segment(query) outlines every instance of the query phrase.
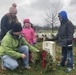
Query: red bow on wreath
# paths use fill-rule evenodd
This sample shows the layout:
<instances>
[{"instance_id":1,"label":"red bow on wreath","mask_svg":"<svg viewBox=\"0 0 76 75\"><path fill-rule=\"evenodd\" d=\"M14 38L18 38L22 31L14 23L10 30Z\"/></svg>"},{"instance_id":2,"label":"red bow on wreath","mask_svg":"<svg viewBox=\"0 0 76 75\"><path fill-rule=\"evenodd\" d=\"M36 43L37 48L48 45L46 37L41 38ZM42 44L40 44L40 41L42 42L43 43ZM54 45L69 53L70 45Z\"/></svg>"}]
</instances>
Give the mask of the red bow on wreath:
<instances>
[{"instance_id":1,"label":"red bow on wreath","mask_svg":"<svg viewBox=\"0 0 76 75\"><path fill-rule=\"evenodd\" d=\"M42 59L42 60L41 64L43 68L46 66L46 60L45 62L46 53L48 53L44 50L41 55Z\"/></svg>"}]
</instances>

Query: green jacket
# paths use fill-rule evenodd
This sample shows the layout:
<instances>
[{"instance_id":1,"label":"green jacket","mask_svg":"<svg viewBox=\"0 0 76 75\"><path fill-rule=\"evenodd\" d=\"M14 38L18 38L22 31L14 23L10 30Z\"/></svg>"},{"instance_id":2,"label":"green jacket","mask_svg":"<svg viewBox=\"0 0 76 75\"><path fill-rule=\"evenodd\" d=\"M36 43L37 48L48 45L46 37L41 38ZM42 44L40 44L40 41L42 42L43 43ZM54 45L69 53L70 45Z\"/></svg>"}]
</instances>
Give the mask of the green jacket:
<instances>
[{"instance_id":1,"label":"green jacket","mask_svg":"<svg viewBox=\"0 0 76 75\"><path fill-rule=\"evenodd\" d=\"M36 52L37 49L31 45L29 44L28 43L25 39L26 38L22 37L18 40L20 40L20 42L17 40L19 39L17 39L8 32L4 38L3 38L0 48L0 56L7 55L8 55L17 59L17 58L21 58L22 54L21 56L21 53L17 52L17 51L19 47L18 45L20 44L21 46L26 45L27 45L29 49L33 52Z\"/></svg>"}]
</instances>

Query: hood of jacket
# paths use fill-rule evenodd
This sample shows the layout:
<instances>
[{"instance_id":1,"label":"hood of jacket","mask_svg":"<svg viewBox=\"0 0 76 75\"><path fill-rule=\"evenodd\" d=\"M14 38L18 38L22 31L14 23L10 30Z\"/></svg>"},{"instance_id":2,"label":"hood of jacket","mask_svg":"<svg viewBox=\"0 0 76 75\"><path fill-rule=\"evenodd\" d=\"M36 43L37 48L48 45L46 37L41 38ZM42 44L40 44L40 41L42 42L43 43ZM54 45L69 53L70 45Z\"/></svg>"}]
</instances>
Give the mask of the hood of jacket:
<instances>
[{"instance_id":1,"label":"hood of jacket","mask_svg":"<svg viewBox=\"0 0 76 75\"><path fill-rule=\"evenodd\" d=\"M58 14L61 16L62 20L62 22L66 22L68 19L67 13L64 11L62 11Z\"/></svg>"}]
</instances>

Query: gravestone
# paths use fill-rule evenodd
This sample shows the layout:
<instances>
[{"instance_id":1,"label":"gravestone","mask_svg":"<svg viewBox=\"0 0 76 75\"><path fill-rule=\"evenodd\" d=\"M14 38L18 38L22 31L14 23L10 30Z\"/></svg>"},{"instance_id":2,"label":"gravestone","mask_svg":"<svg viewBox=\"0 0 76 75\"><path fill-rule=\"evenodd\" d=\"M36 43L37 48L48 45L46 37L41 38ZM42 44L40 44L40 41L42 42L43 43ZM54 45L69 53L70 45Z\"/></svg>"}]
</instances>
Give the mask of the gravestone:
<instances>
[{"instance_id":1,"label":"gravestone","mask_svg":"<svg viewBox=\"0 0 76 75\"><path fill-rule=\"evenodd\" d=\"M45 50L50 53L51 56L52 54L53 60L54 61L56 61L56 46L55 42L51 41L44 41L42 47L43 45L43 50Z\"/></svg>"}]
</instances>

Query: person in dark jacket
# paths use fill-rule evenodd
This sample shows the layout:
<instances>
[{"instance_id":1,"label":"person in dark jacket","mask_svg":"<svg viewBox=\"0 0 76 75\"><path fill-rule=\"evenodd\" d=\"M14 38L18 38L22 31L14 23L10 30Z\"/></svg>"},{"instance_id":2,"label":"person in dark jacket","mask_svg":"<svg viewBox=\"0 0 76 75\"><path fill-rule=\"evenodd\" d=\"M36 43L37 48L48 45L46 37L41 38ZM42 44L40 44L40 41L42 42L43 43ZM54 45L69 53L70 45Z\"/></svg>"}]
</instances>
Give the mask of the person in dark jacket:
<instances>
[{"instance_id":1,"label":"person in dark jacket","mask_svg":"<svg viewBox=\"0 0 76 75\"><path fill-rule=\"evenodd\" d=\"M12 27L13 23L17 23L18 21L16 14L17 14L17 8L16 10L17 5L14 3L13 2L12 7L9 8L9 13L6 14L2 17L1 22L1 39L0 37L1 41L6 34Z\"/></svg>"},{"instance_id":2,"label":"person in dark jacket","mask_svg":"<svg viewBox=\"0 0 76 75\"><path fill-rule=\"evenodd\" d=\"M65 11L61 11L58 15L59 19L61 24L59 28L58 33L54 39L56 40L57 38L58 42L58 46L59 44L62 48L62 58L60 63L59 66L65 66L65 62L67 59L67 69L64 71L69 72L71 72L73 68L73 43L72 45L73 39L74 27L72 23L68 18L67 13Z\"/></svg>"}]
</instances>

